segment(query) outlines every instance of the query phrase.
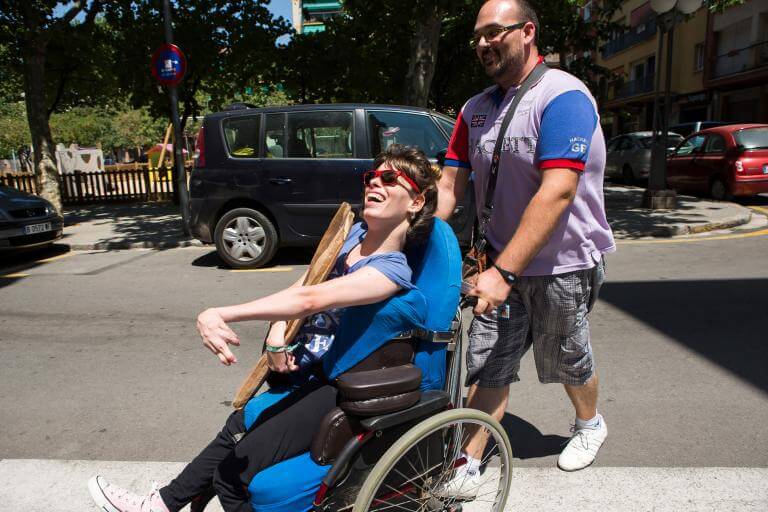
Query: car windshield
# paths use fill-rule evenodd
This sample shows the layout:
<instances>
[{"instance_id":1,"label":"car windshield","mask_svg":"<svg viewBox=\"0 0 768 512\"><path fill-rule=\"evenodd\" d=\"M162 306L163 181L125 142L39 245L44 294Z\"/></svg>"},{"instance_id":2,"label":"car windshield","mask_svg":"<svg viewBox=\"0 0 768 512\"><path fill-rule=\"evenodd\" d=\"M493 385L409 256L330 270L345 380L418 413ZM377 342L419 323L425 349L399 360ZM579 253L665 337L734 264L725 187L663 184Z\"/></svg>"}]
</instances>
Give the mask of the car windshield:
<instances>
[{"instance_id":1,"label":"car windshield","mask_svg":"<svg viewBox=\"0 0 768 512\"><path fill-rule=\"evenodd\" d=\"M666 147L671 148L675 148L683 139L683 137L678 135L668 135ZM637 141L643 149L651 149L653 142L653 137L644 137L637 139Z\"/></svg>"},{"instance_id":2,"label":"car windshield","mask_svg":"<svg viewBox=\"0 0 768 512\"><path fill-rule=\"evenodd\" d=\"M736 131L734 137L737 145L741 146L745 149L768 149L768 127L762 127L760 128L753 128Z\"/></svg>"}]
</instances>

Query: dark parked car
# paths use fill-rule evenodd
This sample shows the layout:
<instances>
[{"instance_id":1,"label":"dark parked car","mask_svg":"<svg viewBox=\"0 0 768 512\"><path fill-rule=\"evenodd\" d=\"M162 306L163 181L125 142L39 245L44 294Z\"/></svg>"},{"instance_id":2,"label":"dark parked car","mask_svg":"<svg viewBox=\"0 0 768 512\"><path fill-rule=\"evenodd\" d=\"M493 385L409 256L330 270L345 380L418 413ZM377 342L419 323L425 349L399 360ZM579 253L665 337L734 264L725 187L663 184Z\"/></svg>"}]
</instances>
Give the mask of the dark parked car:
<instances>
[{"instance_id":1,"label":"dark parked car","mask_svg":"<svg viewBox=\"0 0 768 512\"><path fill-rule=\"evenodd\" d=\"M63 236L63 219L47 200L20 191L14 188L0 186L0 250L19 249L40 246L52 243Z\"/></svg>"},{"instance_id":2,"label":"dark parked car","mask_svg":"<svg viewBox=\"0 0 768 512\"><path fill-rule=\"evenodd\" d=\"M709 195L714 198L722 200L735 196L743 196L768 193L768 124L738 124L708 129L695 134L684 140L669 158L667 166L667 179L670 187L682 191Z\"/></svg>"},{"instance_id":3,"label":"dark parked car","mask_svg":"<svg viewBox=\"0 0 768 512\"><path fill-rule=\"evenodd\" d=\"M318 242L340 204L345 201L359 208L362 194L362 174L371 168L374 156L393 143L419 146L430 159L436 160L447 147L454 120L438 113L421 108L362 104L332 104L261 108L240 105L205 117L196 142L196 164L190 178L190 226L192 235L204 242L215 242L220 257L229 265L237 268L262 266L270 261L279 246L312 246ZM473 191L469 189L464 200L457 208L451 223L461 242L468 243L474 222Z\"/></svg>"}]
</instances>

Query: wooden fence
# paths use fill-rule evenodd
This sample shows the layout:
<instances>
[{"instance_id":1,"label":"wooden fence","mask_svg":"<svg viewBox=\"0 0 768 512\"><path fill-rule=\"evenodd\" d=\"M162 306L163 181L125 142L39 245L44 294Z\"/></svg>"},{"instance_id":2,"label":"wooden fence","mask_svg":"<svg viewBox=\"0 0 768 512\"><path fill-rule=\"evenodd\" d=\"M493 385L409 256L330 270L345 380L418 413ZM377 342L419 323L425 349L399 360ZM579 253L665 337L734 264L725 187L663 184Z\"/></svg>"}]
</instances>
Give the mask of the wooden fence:
<instances>
[{"instance_id":1,"label":"wooden fence","mask_svg":"<svg viewBox=\"0 0 768 512\"><path fill-rule=\"evenodd\" d=\"M79 204L103 202L154 201L164 201L173 199L175 184L170 169L150 170L146 165L142 168L133 168L92 172L84 172L76 171L71 174L59 174L61 196L63 204ZM0 175L0 185L9 186L33 194L37 193L33 174L9 174L4 176Z\"/></svg>"}]
</instances>

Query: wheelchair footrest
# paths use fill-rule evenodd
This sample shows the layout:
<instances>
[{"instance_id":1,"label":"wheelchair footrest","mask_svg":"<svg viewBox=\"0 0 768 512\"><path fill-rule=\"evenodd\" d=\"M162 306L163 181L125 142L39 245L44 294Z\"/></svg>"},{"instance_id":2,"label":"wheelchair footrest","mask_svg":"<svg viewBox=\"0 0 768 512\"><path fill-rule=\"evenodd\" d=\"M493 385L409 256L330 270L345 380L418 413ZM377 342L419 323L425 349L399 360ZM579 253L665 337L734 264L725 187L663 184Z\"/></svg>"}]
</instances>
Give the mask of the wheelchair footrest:
<instances>
[{"instance_id":1,"label":"wheelchair footrest","mask_svg":"<svg viewBox=\"0 0 768 512\"><path fill-rule=\"evenodd\" d=\"M450 395L444 391L434 390L428 390L421 393L419 401L407 409L392 413L363 419L359 424L365 429L371 431L380 430L388 428L420 418L429 416L441 410L445 409L450 402Z\"/></svg>"}]
</instances>

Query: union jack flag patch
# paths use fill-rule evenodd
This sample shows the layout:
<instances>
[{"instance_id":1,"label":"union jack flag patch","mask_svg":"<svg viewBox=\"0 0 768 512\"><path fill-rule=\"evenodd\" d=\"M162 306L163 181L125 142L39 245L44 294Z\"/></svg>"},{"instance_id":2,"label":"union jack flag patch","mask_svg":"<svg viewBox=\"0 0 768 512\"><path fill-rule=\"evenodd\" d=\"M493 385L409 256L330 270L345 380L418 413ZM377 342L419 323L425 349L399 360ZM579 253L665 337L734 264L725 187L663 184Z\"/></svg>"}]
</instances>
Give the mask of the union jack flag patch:
<instances>
[{"instance_id":1,"label":"union jack flag patch","mask_svg":"<svg viewBox=\"0 0 768 512\"><path fill-rule=\"evenodd\" d=\"M472 118L471 119L471 127L474 128L479 127L483 127L485 123L487 115L483 114L473 114Z\"/></svg>"}]
</instances>

